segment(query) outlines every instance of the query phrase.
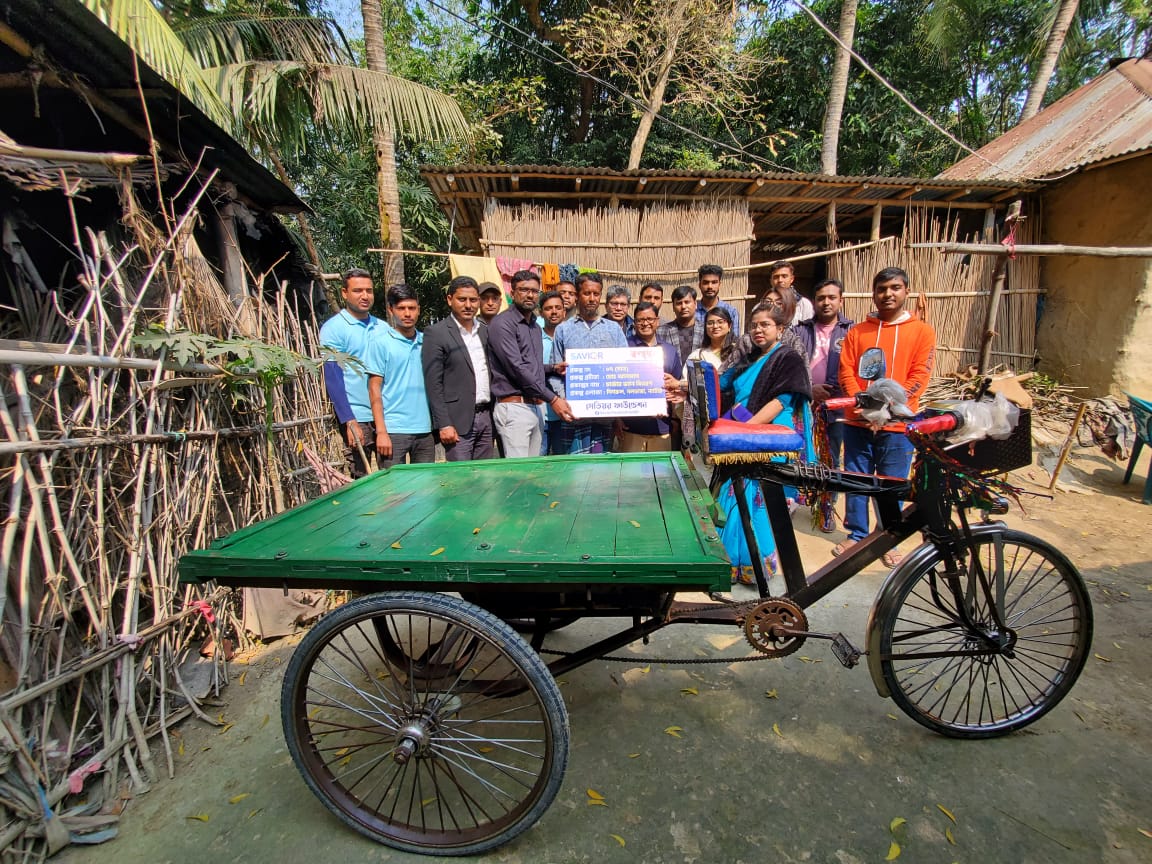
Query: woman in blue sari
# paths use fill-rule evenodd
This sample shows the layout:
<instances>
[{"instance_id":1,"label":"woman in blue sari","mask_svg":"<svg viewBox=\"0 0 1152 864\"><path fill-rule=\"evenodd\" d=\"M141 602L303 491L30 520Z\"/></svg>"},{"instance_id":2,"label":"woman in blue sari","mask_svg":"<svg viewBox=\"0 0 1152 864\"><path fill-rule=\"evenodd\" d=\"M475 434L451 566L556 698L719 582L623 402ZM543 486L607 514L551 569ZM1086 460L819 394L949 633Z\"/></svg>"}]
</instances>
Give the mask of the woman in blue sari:
<instances>
[{"instance_id":1,"label":"woman in blue sari","mask_svg":"<svg viewBox=\"0 0 1152 864\"><path fill-rule=\"evenodd\" d=\"M792 347L781 343L780 338L789 323L785 312L777 306L761 304L753 310L749 327L753 348L740 364L725 371L721 377L721 388L734 393L733 408L725 415L752 424L774 424L794 428L802 435L805 445L799 456L806 461L815 461L812 441L811 386L806 361ZM718 503L725 513L726 520L720 534L732 563L732 582L750 585L755 583L752 560L745 537L731 480L720 488ZM776 548L759 482L745 481L745 491L757 543L769 574L776 573L778 566ZM773 461L785 461L787 454L781 454Z\"/></svg>"}]
</instances>

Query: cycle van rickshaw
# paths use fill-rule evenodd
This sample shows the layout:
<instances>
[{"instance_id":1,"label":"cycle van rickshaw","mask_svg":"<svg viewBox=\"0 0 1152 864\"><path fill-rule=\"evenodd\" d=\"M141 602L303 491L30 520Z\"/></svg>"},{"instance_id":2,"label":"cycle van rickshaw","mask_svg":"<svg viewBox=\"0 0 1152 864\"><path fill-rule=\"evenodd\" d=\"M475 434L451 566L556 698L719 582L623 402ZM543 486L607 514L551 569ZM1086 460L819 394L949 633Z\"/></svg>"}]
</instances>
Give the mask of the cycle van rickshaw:
<instances>
[{"instance_id":1,"label":"cycle van rickshaw","mask_svg":"<svg viewBox=\"0 0 1152 864\"><path fill-rule=\"evenodd\" d=\"M181 579L234 586L331 588L365 593L320 619L297 647L285 672L280 709L288 748L307 785L342 821L374 840L399 849L435 855L472 855L505 843L539 820L559 791L568 756L570 726L555 677L674 623L739 626L752 646L769 658L790 654L810 638L828 639L837 658L850 668L864 655L876 689L912 718L941 735L980 739L1012 732L1040 718L1070 691L1090 651L1092 616L1085 585L1073 565L1053 545L997 523L969 524L967 509L1000 512L1007 508L981 469L1008 469L1030 461L1030 434L1023 422L1008 442L990 442L993 464L964 464L941 450L932 437L957 425L959 415L947 412L908 426L919 451L910 480L862 475L794 462L761 461L757 452L800 449L786 427L766 427L764 438L750 442L718 420L717 376L705 363L690 369L702 450L713 467L712 488L730 477L743 504L742 484L761 483L787 591L771 598L764 569L757 571L759 599L685 602L680 593L727 591L731 569L716 529L714 498L700 476L679 454L663 453L519 459L393 467L240 531L181 558ZM782 485L806 490L866 494L876 501L880 524L872 534L813 573L805 576ZM917 531L925 541L892 570L875 597L861 652L842 635L811 632L804 610ZM585 616L624 618L620 631L546 664L538 652L548 631ZM1010 465L1004 443L1028 454Z\"/></svg>"}]
</instances>

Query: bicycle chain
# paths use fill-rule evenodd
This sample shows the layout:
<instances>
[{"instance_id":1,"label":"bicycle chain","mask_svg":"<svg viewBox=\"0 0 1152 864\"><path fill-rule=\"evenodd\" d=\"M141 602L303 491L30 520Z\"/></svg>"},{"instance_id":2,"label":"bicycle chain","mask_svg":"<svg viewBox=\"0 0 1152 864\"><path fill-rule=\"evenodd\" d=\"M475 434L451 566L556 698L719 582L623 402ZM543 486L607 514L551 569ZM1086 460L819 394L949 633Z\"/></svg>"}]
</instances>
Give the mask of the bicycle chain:
<instances>
[{"instance_id":1,"label":"bicycle chain","mask_svg":"<svg viewBox=\"0 0 1152 864\"><path fill-rule=\"evenodd\" d=\"M756 655L736 658L651 658L628 657L616 655L605 655L595 659L614 662L629 663L643 663L659 665L708 665L752 662L775 659L769 655L757 654ZM730 608L739 608L741 614L746 615L762 603L760 599L725 603ZM716 603L677 607L677 612L690 613L700 611L708 611L716 608ZM561 657L567 657L577 653L547 649L539 649L538 653Z\"/></svg>"}]
</instances>

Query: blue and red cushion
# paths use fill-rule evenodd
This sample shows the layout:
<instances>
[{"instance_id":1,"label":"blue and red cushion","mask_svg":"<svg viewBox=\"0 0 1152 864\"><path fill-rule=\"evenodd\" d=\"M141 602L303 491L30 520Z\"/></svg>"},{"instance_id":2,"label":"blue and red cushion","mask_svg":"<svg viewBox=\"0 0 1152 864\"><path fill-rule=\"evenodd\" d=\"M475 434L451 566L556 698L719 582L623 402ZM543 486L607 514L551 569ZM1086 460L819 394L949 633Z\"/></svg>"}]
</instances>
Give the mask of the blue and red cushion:
<instances>
[{"instance_id":1,"label":"blue and red cushion","mask_svg":"<svg viewBox=\"0 0 1152 864\"><path fill-rule=\"evenodd\" d=\"M741 453L762 453L769 454L795 452L803 450L804 446L803 436L790 426L771 424L751 424L725 419L720 419L713 422L708 428L708 450L713 457Z\"/></svg>"}]
</instances>

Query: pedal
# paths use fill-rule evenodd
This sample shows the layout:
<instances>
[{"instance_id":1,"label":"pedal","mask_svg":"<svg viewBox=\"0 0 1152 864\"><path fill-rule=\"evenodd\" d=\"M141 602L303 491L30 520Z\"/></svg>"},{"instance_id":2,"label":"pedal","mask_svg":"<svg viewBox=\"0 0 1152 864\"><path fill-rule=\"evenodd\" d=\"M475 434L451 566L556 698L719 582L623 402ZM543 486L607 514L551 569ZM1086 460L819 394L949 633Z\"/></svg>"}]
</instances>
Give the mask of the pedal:
<instances>
[{"instance_id":1,"label":"pedal","mask_svg":"<svg viewBox=\"0 0 1152 864\"><path fill-rule=\"evenodd\" d=\"M861 656L861 652L853 646L845 636L841 633L837 633L831 640L831 649L833 654L845 668L854 668L858 663Z\"/></svg>"}]
</instances>

